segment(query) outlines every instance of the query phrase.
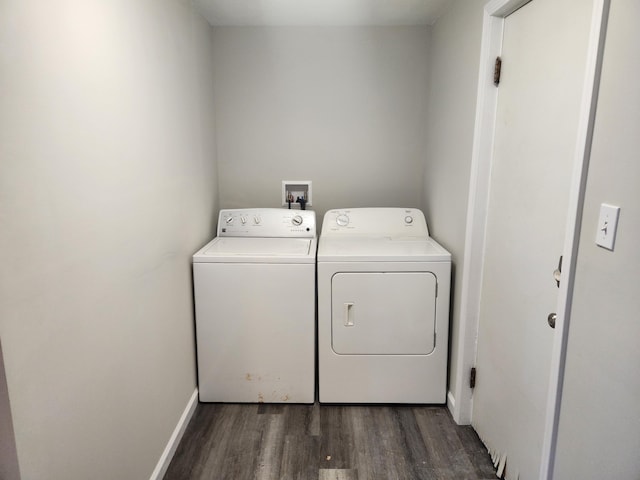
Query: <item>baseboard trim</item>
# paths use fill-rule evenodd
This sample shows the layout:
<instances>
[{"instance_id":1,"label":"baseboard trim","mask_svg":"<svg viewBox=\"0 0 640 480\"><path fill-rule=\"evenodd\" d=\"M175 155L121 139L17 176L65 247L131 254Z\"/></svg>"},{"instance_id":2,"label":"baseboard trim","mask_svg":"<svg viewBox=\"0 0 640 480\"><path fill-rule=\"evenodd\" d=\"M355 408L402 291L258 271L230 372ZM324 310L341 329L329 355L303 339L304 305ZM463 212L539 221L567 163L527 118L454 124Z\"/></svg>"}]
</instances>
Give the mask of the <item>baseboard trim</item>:
<instances>
[{"instance_id":1,"label":"baseboard trim","mask_svg":"<svg viewBox=\"0 0 640 480\"><path fill-rule=\"evenodd\" d=\"M447 397L447 406L452 416L454 416L455 408L455 398L453 392L449 391L448 390Z\"/></svg>"},{"instance_id":2,"label":"baseboard trim","mask_svg":"<svg viewBox=\"0 0 640 480\"><path fill-rule=\"evenodd\" d=\"M198 389L196 388L188 402L167 444L149 480L162 480L166 472L180 442L188 424L192 417L198 404Z\"/></svg>"}]
</instances>

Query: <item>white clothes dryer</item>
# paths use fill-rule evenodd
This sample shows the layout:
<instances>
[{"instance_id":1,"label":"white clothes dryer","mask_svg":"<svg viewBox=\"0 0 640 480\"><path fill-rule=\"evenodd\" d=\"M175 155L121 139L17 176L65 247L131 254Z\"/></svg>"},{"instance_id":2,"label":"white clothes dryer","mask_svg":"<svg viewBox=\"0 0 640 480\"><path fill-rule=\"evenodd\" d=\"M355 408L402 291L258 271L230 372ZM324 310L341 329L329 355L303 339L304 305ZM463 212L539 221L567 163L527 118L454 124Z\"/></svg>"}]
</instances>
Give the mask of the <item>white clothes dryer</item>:
<instances>
[{"instance_id":1,"label":"white clothes dryer","mask_svg":"<svg viewBox=\"0 0 640 480\"><path fill-rule=\"evenodd\" d=\"M229 209L220 211L216 237L193 256L194 289L199 399L203 402L293 403L313 403L315 399L315 274L317 246L315 212L306 210L264 209Z\"/></svg>"},{"instance_id":2,"label":"white clothes dryer","mask_svg":"<svg viewBox=\"0 0 640 480\"><path fill-rule=\"evenodd\" d=\"M317 255L319 400L325 403L446 403L446 394L451 262L451 255L430 236L423 213L416 208L354 208L328 211L324 217Z\"/></svg>"}]
</instances>

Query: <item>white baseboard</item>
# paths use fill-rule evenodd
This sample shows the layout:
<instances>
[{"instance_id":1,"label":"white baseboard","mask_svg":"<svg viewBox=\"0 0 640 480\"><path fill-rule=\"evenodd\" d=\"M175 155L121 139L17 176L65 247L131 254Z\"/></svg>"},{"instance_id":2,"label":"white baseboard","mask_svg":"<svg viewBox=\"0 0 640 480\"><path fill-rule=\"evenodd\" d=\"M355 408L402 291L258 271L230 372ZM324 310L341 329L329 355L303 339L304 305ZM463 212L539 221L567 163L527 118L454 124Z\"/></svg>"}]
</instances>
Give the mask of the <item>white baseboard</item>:
<instances>
[{"instance_id":1,"label":"white baseboard","mask_svg":"<svg viewBox=\"0 0 640 480\"><path fill-rule=\"evenodd\" d=\"M164 450L149 480L162 480L166 472L184 433L187 426L193 415L198 404L198 389L196 388L188 402Z\"/></svg>"},{"instance_id":2,"label":"white baseboard","mask_svg":"<svg viewBox=\"0 0 640 480\"><path fill-rule=\"evenodd\" d=\"M455 413L454 415L455 409L455 398L452 392L448 390L447 397L447 406L451 414L455 419Z\"/></svg>"}]
</instances>

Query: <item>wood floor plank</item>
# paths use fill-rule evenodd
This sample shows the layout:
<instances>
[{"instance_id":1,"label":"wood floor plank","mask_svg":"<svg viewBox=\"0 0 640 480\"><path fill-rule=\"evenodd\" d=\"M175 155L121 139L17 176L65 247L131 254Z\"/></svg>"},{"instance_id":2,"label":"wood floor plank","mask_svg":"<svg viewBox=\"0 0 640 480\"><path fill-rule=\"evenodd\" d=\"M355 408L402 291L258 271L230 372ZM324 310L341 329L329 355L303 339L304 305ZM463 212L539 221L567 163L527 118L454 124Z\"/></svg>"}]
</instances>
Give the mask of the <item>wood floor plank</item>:
<instances>
[{"instance_id":1,"label":"wood floor plank","mask_svg":"<svg viewBox=\"0 0 640 480\"><path fill-rule=\"evenodd\" d=\"M471 426L459 426L456 430L458 436L473 467L476 477L483 480L495 479L495 468L490 460L487 449Z\"/></svg>"},{"instance_id":2,"label":"wood floor plank","mask_svg":"<svg viewBox=\"0 0 640 480\"><path fill-rule=\"evenodd\" d=\"M321 463L319 468L330 469L349 469L353 468L355 461L354 441L353 434L352 425L350 421L350 407L342 406L322 406L320 413Z\"/></svg>"},{"instance_id":3,"label":"wood floor plank","mask_svg":"<svg viewBox=\"0 0 640 480\"><path fill-rule=\"evenodd\" d=\"M422 439L422 434L418 425L413 408L394 408L394 413L401 430L401 439L403 449L407 458L407 462L411 469L411 478L422 479L426 479L437 478L434 471L427 449Z\"/></svg>"},{"instance_id":4,"label":"wood floor plank","mask_svg":"<svg viewBox=\"0 0 640 480\"><path fill-rule=\"evenodd\" d=\"M212 444L213 448L208 452L201 478L205 479L216 478L232 478L236 480L248 480L253 478L253 473L256 469L256 457L254 452L258 449L261 440L260 429L255 427L261 420L256 414L257 408L253 405L224 405L218 417L220 420L217 425Z\"/></svg>"},{"instance_id":5,"label":"wood floor plank","mask_svg":"<svg viewBox=\"0 0 640 480\"><path fill-rule=\"evenodd\" d=\"M314 436L320 436L321 429L320 428L320 405L317 403L313 405L309 414L308 434Z\"/></svg>"},{"instance_id":6,"label":"wood floor plank","mask_svg":"<svg viewBox=\"0 0 640 480\"><path fill-rule=\"evenodd\" d=\"M411 459L407 454L403 429L395 415L396 407L379 406L371 407L356 407L352 413L354 420L354 437L357 455L356 469L360 478L373 479L387 479L400 480L408 478L415 478L414 466Z\"/></svg>"},{"instance_id":7,"label":"wood floor plank","mask_svg":"<svg viewBox=\"0 0 640 480\"><path fill-rule=\"evenodd\" d=\"M280 480L293 480L317 478L320 466L320 438L317 436L311 436L287 435L284 442L282 458L280 469Z\"/></svg>"},{"instance_id":8,"label":"wood floor plank","mask_svg":"<svg viewBox=\"0 0 640 480\"><path fill-rule=\"evenodd\" d=\"M343 469L320 469L318 480L359 480L357 474L357 470Z\"/></svg>"},{"instance_id":9,"label":"wood floor plank","mask_svg":"<svg viewBox=\"0 0 640 480\"><path fill-rule=\"evenodd\" d=\"M272 480L280 477L280 468L283 451L284 435L284 416L279 414L274 414L269 416L266 426L261 439L258 455L257 466L255 477L256 480ZM233 477L221 477L224 478L235 478Z\"/></svg>"},{"instance_id":10,"label":"wood floor plank","mask_svg":"<svg viewBox=\"0 0 640 480\"><path fill-rule=\"evenodd\" d=\"M289 405L286 411L284 428L287 434L301 437L306 435L315 436L319 436L320 432L319 425L319 409L308 405Z\"/></svg>"},{"instance_id":11,"label":"wood floor plank","mask_svg":"<svg viewBox=\"0 0 640 480\"><path fill-rule=\"evenodd\" d=\"M457 480L465 478L473 479L485 477L478 477L472 461L457 432L462 428L455 424L446 410L437 408L421 408L414 411L426 447L430 454L430 460L436 472L436 478L443 480ZM485 461L488 455L484 455Z\"/></svg>"},{"instance_id":12,"label":"wood floor plank","mask_svg":"<svg viewBox=\"0 0 640 480\"><path fill-rule=\"evenodd\" d=\"M485 480L495 479L495 473L486 450L471 427L456 426L446 407L412 406L368 406L253 404L199 404L164 478L168 480L202 480L206 479L259 480Z\"/></svg>"},{"instance_id":13,"label":"wood floor plank","mask_svg":"<svg viewBox=\"0 0 640 480\"><path fill-rule=\"evenodd\" d=\"M189 478L208 478L206 473L209 468L206 464L218 463L224 455L229 431L235 418L234 412L229 410L234 406L227 408L211 409L200 403L187 429L165 476L166 480L179 480Z\"/></svg>"}]
</instances>

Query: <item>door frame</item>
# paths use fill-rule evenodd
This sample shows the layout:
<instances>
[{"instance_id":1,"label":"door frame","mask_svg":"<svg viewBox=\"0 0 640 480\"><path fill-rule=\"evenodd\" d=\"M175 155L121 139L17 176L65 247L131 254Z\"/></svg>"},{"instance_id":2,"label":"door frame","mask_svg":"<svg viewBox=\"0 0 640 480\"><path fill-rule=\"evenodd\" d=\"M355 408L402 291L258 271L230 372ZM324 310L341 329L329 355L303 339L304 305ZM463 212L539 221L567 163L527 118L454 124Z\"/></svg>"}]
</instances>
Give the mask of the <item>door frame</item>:
<instances>
[{"instance_id":1,"label":"door frame","mask_svg":"<svg viewBox=\"0 0 640 480\"><path fill-rule=\"evenodd\" d=\"M501 54L505 17L532 0L491 0L484 7L478 84L465 239L464 261L462 270L458 360L455 383L448 395L448 406L457 424L471 424L473 405L473 393L468 384L469 372L476 362L482 277L484 265L485 240L495 126L498 96L498 90L493 84L494 59ZM558 295L556 330L553 343L545 430L542 454L540 480L551 479L554 463L571 305L575 275L575 267L593 129L607 20L610 0L594 0L593 6L579 121L574 154L563 255L563 276Z\"/></svg>"}]
</instances>

